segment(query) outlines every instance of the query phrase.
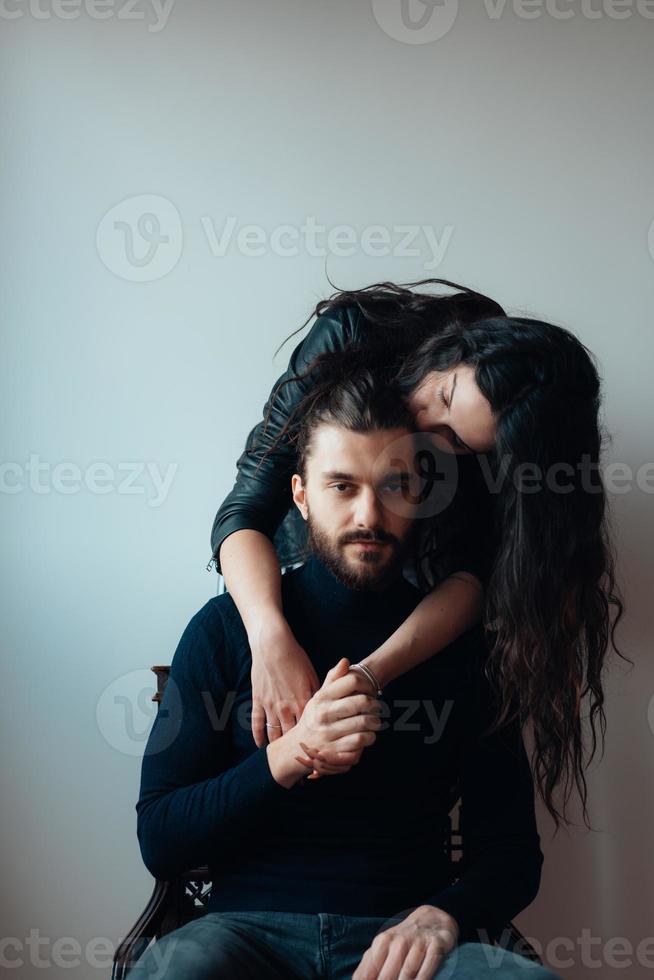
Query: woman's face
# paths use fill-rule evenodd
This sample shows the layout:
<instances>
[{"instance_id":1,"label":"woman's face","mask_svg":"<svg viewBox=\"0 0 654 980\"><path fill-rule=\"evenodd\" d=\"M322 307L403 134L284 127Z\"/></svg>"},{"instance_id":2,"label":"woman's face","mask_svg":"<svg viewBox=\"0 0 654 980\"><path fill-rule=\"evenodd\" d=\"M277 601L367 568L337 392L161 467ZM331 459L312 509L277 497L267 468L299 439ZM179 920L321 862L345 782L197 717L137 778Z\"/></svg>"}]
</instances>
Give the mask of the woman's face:
<instances>
[{"instance_id":1,"label":"woman's face","mask_svg":"<svg viewBox=\"0 0 654 980\"><path fill-rule=\"evenodd\" d=\"M486 453L492 449L495 441L496 421L489 404L478 388L472 366L461 363L446 371L430 371L406 401L413 415L418 430L435 433L435 441L440 448L453 453Z\"/></svg>"}]
</instances>

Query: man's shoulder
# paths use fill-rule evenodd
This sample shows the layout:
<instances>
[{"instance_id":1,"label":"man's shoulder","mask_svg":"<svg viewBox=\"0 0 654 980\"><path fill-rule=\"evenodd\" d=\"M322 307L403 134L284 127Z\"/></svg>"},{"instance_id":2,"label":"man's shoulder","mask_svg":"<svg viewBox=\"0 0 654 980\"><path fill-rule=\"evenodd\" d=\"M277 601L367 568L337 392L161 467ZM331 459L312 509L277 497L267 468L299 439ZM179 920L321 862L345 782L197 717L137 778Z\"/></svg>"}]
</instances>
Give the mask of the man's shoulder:
<instances>
[{"instance_id":1,"label":"man's shoulder","mask_svg":"<svg viewBox=\"0 0 654 980\"><path fill-rule=\"evenodd\" d=\"M202 663L204 669L210 669L211 665L226 664L233 655L240 655L247 647L247 636L242 621L231 596L226 593L210 599L191 617L183 633L172 663L178 669L185 665L189 667L194 663Z\"/></svg>"},{"instance_id":2,"label":"man's shoulder","mask_svg":"<svg viewBox=\"0 0 654 980\"><path fill-rule=\"evenodd\" d=\"M203 632L217 641L226 642L226 641L239 642L246 637L245 629L240 615L232 597L227 593L223 593L208 600L192 617L187 628Z\"/></svg>"}]
</instances>

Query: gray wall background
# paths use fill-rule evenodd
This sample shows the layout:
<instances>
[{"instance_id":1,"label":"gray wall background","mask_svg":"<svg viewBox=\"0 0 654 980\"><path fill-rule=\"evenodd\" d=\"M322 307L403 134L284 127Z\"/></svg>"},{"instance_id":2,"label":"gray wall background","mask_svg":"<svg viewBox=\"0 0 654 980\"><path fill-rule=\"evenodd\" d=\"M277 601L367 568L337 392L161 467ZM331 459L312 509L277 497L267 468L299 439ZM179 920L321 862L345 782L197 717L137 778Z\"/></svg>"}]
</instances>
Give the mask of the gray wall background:
<instances>
[{"instance_id":1,"label":"gray wall background","mask_svg":"<svg viewBox=\"0 0 654 980\"><path fill-rule=\"evenodd\" d=\"M152 881L141 864L134 829L140 758L150 719L148 666L169 661L188 618L215 592L216 576L206 571L212 515L233 481L235 459L293 345L272 359L274 349L330 289L324 269L340 287L445 275L490 292L514 312L538 315L573 328L600 358L606 387L606 423L613 435L606 459L629 466L612 500L622 582L629 608L620 639L636 670L615 663L607 674L608 749L588 773L593 834L578 823L553 839L549 817L538 814L546 861L541 893L518 921L565 977L649 976L654 966L654 877L652 873L654 678L651 653L652 483L634 475L652 456L652 300L654 289L652 58L654 3L621 0L405 4L395 0L353 3L174 0L169 8L124 1L8 0L2 10L4 152L2 426L3 824L4 954L20 977L108 976L108 952L133 923L149 896ZM413 254L403 254L401 226L411 226Z\"/></svg>"}]
</instances>

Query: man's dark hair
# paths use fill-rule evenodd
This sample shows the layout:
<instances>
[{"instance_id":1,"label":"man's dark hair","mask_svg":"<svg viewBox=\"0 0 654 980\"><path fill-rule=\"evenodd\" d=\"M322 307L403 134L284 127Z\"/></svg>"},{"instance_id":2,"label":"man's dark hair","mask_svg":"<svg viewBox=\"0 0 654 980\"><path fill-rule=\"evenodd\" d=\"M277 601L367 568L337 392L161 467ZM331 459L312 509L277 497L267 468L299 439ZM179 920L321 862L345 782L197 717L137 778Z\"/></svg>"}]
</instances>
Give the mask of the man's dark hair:
<instances>
[{"instance_id":1,"label":"man's dark hair","mask_svg":"<svg viewBox=\"0 0 654 980\"><path fill-rule=\"evenodd\" d=\"M404 427L414 432L414 421L399 392L386 378L356 360L348 372L323 370L322 375L312 387L303 404L302 418L297 431L297 471L305 482L307 461L310 454L314 434L319 425L330 424L358 434Z\"/></svg>"}]
</instances>

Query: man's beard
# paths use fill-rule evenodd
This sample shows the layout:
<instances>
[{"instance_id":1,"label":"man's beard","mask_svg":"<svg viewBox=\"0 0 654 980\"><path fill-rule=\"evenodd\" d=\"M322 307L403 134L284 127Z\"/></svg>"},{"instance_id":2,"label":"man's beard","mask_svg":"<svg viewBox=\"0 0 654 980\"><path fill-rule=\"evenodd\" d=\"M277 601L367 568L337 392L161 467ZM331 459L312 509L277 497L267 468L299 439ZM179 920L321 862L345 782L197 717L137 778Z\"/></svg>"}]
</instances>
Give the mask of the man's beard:
<instances>
[{"instance_id":1,"label":"man's beard","mask_svg":"<svg viewBox=\"0 0 654 980\"><path fill-rule=\"evenodd\" d=\"M307 513L308 543L311 550L342 584L351 589L362 591L381 590L390 586L400 574L405 561L411 552L414 542L415 524L411 528L403 540L384 532L351 532L335 542ZM348 562L345 551L348 542L357 540L375 541L387 543L387 547L380 551L360 551L355 561Z\"/></svg>"}]
</instances>

